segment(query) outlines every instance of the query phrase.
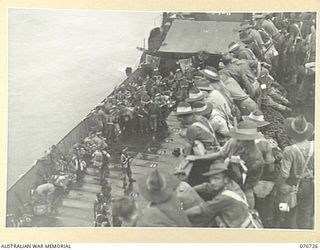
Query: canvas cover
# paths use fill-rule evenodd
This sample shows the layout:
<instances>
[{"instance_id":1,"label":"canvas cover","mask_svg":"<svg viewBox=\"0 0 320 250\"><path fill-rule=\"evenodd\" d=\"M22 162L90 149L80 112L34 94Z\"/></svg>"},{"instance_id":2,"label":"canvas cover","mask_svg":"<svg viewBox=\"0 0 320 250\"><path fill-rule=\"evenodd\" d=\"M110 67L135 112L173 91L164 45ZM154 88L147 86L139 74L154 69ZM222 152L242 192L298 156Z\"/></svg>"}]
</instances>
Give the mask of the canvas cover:
<instances>
[{"instance_id":1,"label":"canvas cover","mask_svg":"<svg viewBox=\"0 0 320 250\"><path fill-rule=\"evenodd\" d=\"M227 22L207 21L203 21L181 20L178 19L174 20L168 33L159 50L160 52L183 53L196 53L200 51L205 51L211 54L218 54L222 53L227 52L228 48L228 44L233 41L238 41L239 39L237 30L239 27L239 22Z\"/></svg>"}]
</instances>

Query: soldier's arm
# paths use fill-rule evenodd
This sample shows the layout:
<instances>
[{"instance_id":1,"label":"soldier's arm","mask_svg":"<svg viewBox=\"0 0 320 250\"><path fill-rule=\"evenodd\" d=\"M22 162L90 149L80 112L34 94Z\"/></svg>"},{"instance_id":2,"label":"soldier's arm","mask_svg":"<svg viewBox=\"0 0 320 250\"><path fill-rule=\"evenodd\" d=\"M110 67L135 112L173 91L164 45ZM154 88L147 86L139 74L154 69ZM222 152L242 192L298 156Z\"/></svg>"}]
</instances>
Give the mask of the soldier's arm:
<instances>
[{"instance_id":1,"label":"soldier's arm","mask_svg":"<svg viewBox=\"0 0 320 250\"><path fill-rule=\"evenodd\" d=\"M216 216L217 214L222 212L228 207L232 204L230 204L230 199L233 199L223 195L218 195L213 199L211 200L206 202L200 203L199 207L201 211L201 213L203 213L208 216L212 218Z\"/></svg>"},{"instance_id":2,"label":"soldier's arm","mask_svg":"<svg viewBox=\"0 0 320 250\"><path fill-rule=\"evenodd\" d=\"M217 151L219 152L215 152L208 154L199 156L193 155L189 155L185 158L190 161L203 160L214 160L219 158L222 157L223 153L222 155L221 151Z\"/></svg>"},{"instance_id":3,"label":"soldier's arm","mask_svg":"<svg viewBox=\"0 0 320 250\"><path fill-rule=\"evenodd\" d=\"M228 140L223 147L220 148L220 151L216 152L214 152L201 156L189 155L185 158L190 161L203 160L215 160L219 158L223 158L224 159L228 156L230 151L233 146L235 141L231 140Z\"/></svg>"}]
</instances>

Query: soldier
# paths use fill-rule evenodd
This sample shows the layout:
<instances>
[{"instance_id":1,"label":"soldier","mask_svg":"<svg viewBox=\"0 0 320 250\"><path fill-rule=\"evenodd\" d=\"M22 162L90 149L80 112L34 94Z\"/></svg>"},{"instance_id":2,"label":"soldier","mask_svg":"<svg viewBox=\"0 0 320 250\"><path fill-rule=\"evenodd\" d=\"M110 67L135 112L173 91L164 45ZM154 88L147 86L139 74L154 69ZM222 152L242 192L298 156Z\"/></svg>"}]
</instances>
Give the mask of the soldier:
<instances>
[{"instance_id":1,"label":"soldier","mask_svg":"<svg viewBox=\"0 0 320 250\"><path fill-rule=\"evenodd\" d=\"M212 199L201 204L188 209L185 211L189 218L202 214L204 214L209 217L209 227L234 228L261 228L262 224L258 218L253 216L250 212L249 206L245 195L241 189L230 177L227 166L223 162L215 161L210 167L209 171L202 175L209 176L211 187L217 195ZM198 186L195 190L199 190Z\"/></svg>"},{"instance_id":2,"label":"soldier","mask_svg":"<svg viewBox=\"0 0 320 250\"><path fill-rule=\"evenodd\" d=\"M307 50L307 56L305 64L302 65L298 79L299 86L297 96L296 98L298 102L302 104L306 102L308 99L314 102L314 93L312 93L315 86L315 67L316 45L316 34L315 30L307 37L305 42L308 47Z\"/></svg>"},{"instance_id":3,"label":"soldier","mask_svg":"<svg viewBox=\"0 0 320 250\"><path fill-rule=\"evenodd\" d=\"M101 192L96 195L97 197L94 203L94 213L95 227L109 227L111 226L110 221L108 217L110 216L111 212L111 200L112 198L111 193L112 187L108 185L103 188Z\"/></svg>"},{"instance_id":4,"label":"soldier","mask_svg":"<svg viewBox=\"0 0 320 250\"><path fill-rule=\"evenodd\" d=\"M127 154L128 148L124 148L126 149L123 149L120 157L121 165L123 173L123 188L125 189L127 185L126 177L128 176L129 182L130 183L135 182L135 181L132 177L131 165L130 161L131 157Z\"/></svg>"},{"instance_id":5,"label":"soldier","mask_svg":"<svg viewBox=\"0 0 320 250\"><path fill-rule=\"evenodd\" d=\"M239 32L239 36L240 40L244 43L246 48L249 48L260 61L264 61L264 54L265 50L264 46L263 41L260 34L257 30L252 29L253 26L249 24L245 24L243 25L242 25ZM250 32L247 31L250 30Z\"/></svg>"},{"instance_id":6,"label":"soldier","mask_svg":"<svg viewBox=\"0 0 320 250\"><path fill-rule=\"evenodd\" d=\"M247 43L247 42L251 42L255 43L260 52L264 53L265 49L264 43L262 38L259 32L255 28L254 30L253 22L251 21L249 22L245 22L241 24L240 25L239 35L242 42ZM254 53L256 52L254 51L253 51Z\"/></svg>"},{"instance_id":7,"label":"soldier","mask_svg":"<svg viewBox=\"0 0 320 250\"><path fill-rule=\"evenodd\" d=\"M252 121L242 121L234 128L230 129L230 134L231 138L219 151L200 156L190 155L185 158L190 161L199 160L214 160L220 158L225 159L230 162L230 167L232 168L233 178L239 185L243 187L246 197L251 208L254 208L254 198L253 189L259 181L263 172L263 168L266 163L262 153L261 144L257 144L255 140L265 138L262 134L257 132L257 125Z\"/></svg>"},{"instance_id":8,"label":"soldier","mask_svg":"<svg viewBox=\"0 0 320 250\"><path fill-rule=\"evenodd\" d=\"M95 146L93 148L92 160L93 166L94 167L99 170L100 178L100 182L102 182L103 181L102 176L103 178L104 168L104 157L103 153L101 149Z\"/></svg>"},{"instance_id":9,"label":"soldier","mask_svg":"<svg viewBox=\"0 0 320 250\"><path fill-rule=\"evenodd\" d=\"M212 86L203 84L196 86L203 91L207 91L208 92L208 96L205 100L209 104L213 106L213 108L208 119L212 127L215 132L220 143L223 142L226 137L228 137L229 130L232 126L231 121L232 114L231 113L231 109L228 102L223 94L220 93L220 91L213 89Z\"/></svg>"},{"instance_id":10,"label":"soldier","mask_svg":"<svg viewBox=\"0 0 320 250\"><path fill-rule=\"evenodd\" d=\"M293 24L289 26L290 31L289 32L286 36L283 45L283 54L282 56L285 63L284 64L284 71L287 75L287 80L286 84L289 86L295 85L297 84L298 70L299 66L303 65L304 62L307 54L305 52L303 48L303 42L300 36L300 30L298 25L294 24Z\"/></svg>"},{"instance_id":11,"label":"soldier","mask_svg":"<svg viewBox=\"0 0 320 250\"><path fill-rule=\"evenodd\" d=\"M165 122L165 118L166 120L168 110L168 106L162 95L159 92L155 97L155 101L154 101L159 107L159 112L158 123L158 127L163 125Z\"/></svg>"},{"instance_id":12,"label":"soldier","mask_svg":"<svg viewBox=\"0 0 320 250\"><path fill-rule=\"evenodd\" d=\"M156 94L160 92L159 87L159 83L158 81L154 76L155 80L155 81L153 85L150 89L149 93L151 98L154 98Z\"/></svg>"},{"instance_id":13,"label":"soldier","mask_svg":"<svg viewBox=\"0 0 320 250\"><path fill-rule=\"evenodd\" d=\"M109 175L110 173L109 167L109 163L111 156L106 150L102 150L103 158L103 164L100 169L100 183L102 186L104 182Z\"/></svg>"},{"instance_id":14,"label":"soldier","mask_svg":"<svg viewBox=\"0 0 320 250\"><path fill-rule=\"evenodd\" d=\"M286 226L290 228L309 229L313 229L314 205L314 148L313 141L308 141L314 132L314 128L312 124L306 121L303 115L293 118L291 117L286 119L285 124L286 130L293 142L293 145L287 146L284 150L279 173L278 188L280 194L287 194L285 201L289 208L287 216Z\"/></svg>"},{"instance_id":15,"label":"soldier","mask_svg":"<svg viewBox=\"0 0 320 250\"><path fill-rule=\"evenodd\" d=\"M276 178L275 166L279 161L279 152L281 155L281 149L277 145L275 141L269 137L264 138L255 140L255 144L259 144L259 149L263 156L264 162L266 163L263 169L263 173L261 177L261 181L254 187L254 191L256 198L256 209L258 210L262 220L265 227L274 227L274 204L275 206L274 186ZM264 116L260 110L256 110L247 116L242 117L243 120L248 120L254 122L257 126L259 131L268 131L268 127L270 126L270 123L264 120ZM276 164L276 160L278 161Z\"/></svg>"},{"instance_id":16,"label":"soldier","mask_svg":"<svg viewBox=\"0 0 320 250\"><path fill-rule=\"evenodd\" d=\"M137 226L142 227L190 227L191 225L187 217L183 211L174 192L170 181L163 172L158 169L154 169L141 178L139 182L139 191L144 198L149 202L148 206L143 210L137 221Z\"/></svg>"},{"instance_id":17,"label":"soldier","mask_svg":"<svg viewBox=\"0 0 320 250\"><path fill-rule=\"evenodd\" d=\"M200 69L200 70L205 68L208 64L209 58L209 53L208 53L205 51L200 51L195 59L193 63L195 67L195 68Z\"/></svg>"},{"instance_id":18,"label":"soldier","mask_svg":"<svg viewBox=\"0 0 320 250\"><path fill-rule=\"evenodd\" d=\"M219 73L233 78L238 82L243 89L245 89L250 97L253 98L255 95L252 84L250 82L247 76L243 70L240 66L233 63L232 64L233 58L231 54L227 53L222 56L222 61L225 66L223 69L221 69Z\"/></svg>"},{"instance_id":19,"label":"soldier","mask_svg":"<svg viewBox=\"0 0 320 250\"><path fill-rule=\"evenodd\" d=\"M240 60L233 58L232 63L237 65L238 66L239 66L246 76L251 86L251 90L247 93L253 92L253 96L250 97L260 106L261 100L261 91L259 82L257 80L257 75L259 75L261 67L261 64L256 60L248 60L242 59L244 60Z\"/></svg>"},{"instance_id":20,"label":"soldier","mask_svg":"<svg viewBox=\"0 0 320 250\"><path fill-rule=\"evenodd\" d=\"M263 86L261 97L261 101L262 105L261 106L265 108L267 105L276 111L280 112L282 115L286 115L291 114L292 110L289 106L290 104L288 100L284 97L283 96L280 91L273 86L272 82L270 82L264 77L262 77L258 80L262 83L261 86Z\"/></svg>"},{"instance_id":21,"label":"soldier","mask_svg":"<svg viewBox=\"0 0 320 250\"><path fill-rule=\"evenodd\" d=\"M158 131L158 126L160 114L160 108L158 104L156 102L152 101L151 101L149 105L148 114L149 112L149 125L151 132L155 132L154 133Z\"/></svg>"},{"instance_id":22,"label":"soldier","mask_svg":"<svg viewBox=\"0 0 320 250\"><path fill-rule=\"evenodd\" d=\"M225 87L227 88L230 93L232 99L236 105L241 115L247 115L251 112L259 108L256 102L251 99L246 92L242 89L237 81L231 77L227 75L222 75L221 78L223 82ZM240 117L237 111L237 109L233 109L233 115L239 120Z\"/></svg>"},{"instance_id":23,"label":"soldier","mask_svg":"<svg viewBox=\"0 0 320 250\"><path fill-rule=\"evenodd\" d=\"M228 47L229 49L229 53L230 53L236 58L240 59L253 60L257 60L256 56L254 54L251 49L244 47L240 46L239 44L235 42L231 42Z\"/></svg>"},{"instance_id":24,"label":"soldier","mask_svg":"<svg viewBox=\"0 0 320 250\"><path fill-rule=\"evenodd\" d=\"M280 37L281 35L278 29L274 24L271 19L271 14L267 13L268 14L265 14L258 16L255 17L257 24L257 28L261 28L265 30L264 31L268 33L268 34L272 39L277 49L279 48Z\"/></svg>"},{"instance_id":25,"label":"soldier","mask_svg":"<svg viewBox=\"0 0 320 250\"><path fill-rule=\"evenodd\" d=\"M91 118L94 124L94 129L96 132L101 131L103 131L104 123L104 117L103 117L101 112L103 112L100 108L102 107L98 106L97 106L93 112Z\"/></svg>"},{"instance_id":26,"label":"soldier","mask_svg":"<svg viewBox=\"0 0 320 250\"><path fill-rule=\"evenodd\" d=\"M179 81L181 92L181 100L185 100L188 96L189 92L189 82L184 78Z\"/></svg>"},{"instance_id":27,"label":"soldier","mask_svg":"<svg viewBox=\"0 0 320 250\"><path fill-rule=\"evenodd\" d=\"M105 116L106 125L105 128L105 135L107 139L108 143L110 143L114 141L115 137L115 129L116 131L115 124L115 119L111 112L108 112Z\"/></svg>"},{"instance_id":28,"label":"soldier","mask_svg":"<svg viewBox=\"0 0 320 250\"><path fill-rule=\"evenodd\" d=\"M204 155L215 150L220 146L214 132L209 122L206 118L202 116L198 116L193 113L192 107L188 103L184 102L180 102L177 109L177 115L180 122L182 126L187 127L186 132L186 144L184 150L185 154L200 155ZM209 166L208 164L191 164L181 167L176 170L176 174L180 175L180 178L187 179L189 184L193 186L206 181L206 178L201 175L208 170ZM198 114L209 114L212 109L212 105L206 105L199 108ZM192 99L197 99L195 95ZM206 104L204 103L200 102L200 104ZM202 112L199 110L203 108Z\"/></svg>"},{"instance_id":29,"label":"soldier","mask_svg":"<svg viewBox=\"0 0 320 250\"><path fill-rule=\"evenodd\" d=\"M70 163L73 168L74 170L75 168L76 174L77 182L81 182L83 179L85 175L86 167L86 162L79 156L78 151L76 154L75 152L72 156Z\"/></svg>"},{"instance_id":30,"label":"soldier","mask_svg":"<svg viewBox=\"0 0 320 250\"><path fill-rule=\"evenodd\" d=\"M136 112L139 125L139 130L141 134L147 133L149 132L148 123L148 113L144 106L142 102L137 105L137 107Z\"/></svg>"}]
</instances>

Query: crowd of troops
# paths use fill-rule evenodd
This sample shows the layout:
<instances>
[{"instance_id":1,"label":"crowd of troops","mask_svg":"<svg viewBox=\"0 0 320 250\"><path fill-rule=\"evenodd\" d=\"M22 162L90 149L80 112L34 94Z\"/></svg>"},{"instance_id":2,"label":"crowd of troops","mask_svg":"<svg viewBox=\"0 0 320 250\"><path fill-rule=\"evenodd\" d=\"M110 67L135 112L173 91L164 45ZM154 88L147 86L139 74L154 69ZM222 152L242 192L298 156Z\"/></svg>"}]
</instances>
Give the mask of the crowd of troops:
<instances>
[{"instance_id":1,"label":"crowd of troops","mask_svg":"<svg viewBox=\"0 0 320 250\"><path fill-rule=\"evenodd\" d=\"M54 213L56 209L54 192L59 188L64 192L72 182L80 182L92 167L99 171L101 189L94 204L95 226L187 227L272 228L289 228L310 229L314 227L314 180L313 125L302 115L291 117L294 107L303 105L308 100L314 98L315 72L315 13L265 13L254 15L252 20L242 23L239 29L239 42L231 42L226 53L222 53L215 68L209 62L209 54L203 50L193 57L188 67L180 67L177 62L168 66L143 65L139 75L132 78L130 68L125 71L131 80L120 86L88 115L92 123L91 132L83 141L74 145L66 157L54 145L46 157L56 167L44 170L39 174L42 181L33 193L33 206L38 209L37 214ZM173 109L181 125L180 136L185 139L186 147L174 149L173 155L182 159L180 165L168 170L155 168L138 181L139 192L150 204L141 211L134 198L128 195L112 200L112 189L108 181L110 160L113 156L110 149L120 135L149 135L155 138L161 128L166 128L166 118ZM130 158L126 148L121 151L120 161L124 189L134 181L130 167ZM294 86L297 90L294 97L287 94ZM170 22L163 26L170 28Z\"/></svg>"},{"instance_id":2,"label":"crowd of troops","mask_svg":"<svg viewBox=\"0 0 320 250\"><path fill-rule=\"evenodd\" d=\"M119 216L122 226L155 227L191 227L263 228L287 228L312 229L314 225L314 148L313 141L314 127L297 109L304 105L307 100L314 98L315 74L315 13L265 13L253 15L253 19L240 25L239 36L241 43L235 42L230 43L227 52L222 54L218 68L208 64L209 54L201 51L192 61L192 65L186 69L181 67L166 75L175 79L171 86L171 97L177 101L176 115L181 124L180 136L185 139L186 144L183 149L178 148L172 153L177 157L182 157L180 165L165 169L154 169L139 180L139 192L150 203L141 211L133 198L126 196L113 202L113 212ZM292 88L296 89L295 95L289 95ZM310 112L315 109L311 105Z\"/></svg>"}]
</instances>

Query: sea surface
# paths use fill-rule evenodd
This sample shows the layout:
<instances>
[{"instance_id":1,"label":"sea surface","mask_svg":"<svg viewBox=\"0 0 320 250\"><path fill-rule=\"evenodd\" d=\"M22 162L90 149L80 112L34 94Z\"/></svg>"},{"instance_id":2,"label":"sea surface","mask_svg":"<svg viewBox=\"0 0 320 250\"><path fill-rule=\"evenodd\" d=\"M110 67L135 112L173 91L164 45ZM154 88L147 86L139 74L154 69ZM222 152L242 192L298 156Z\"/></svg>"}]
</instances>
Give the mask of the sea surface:
<instances>
[{"instance_id":1,"label":"sea surface","mask_svg":"<svg viewBox=\"0 0 320 250\"><path fill-rule=\"evenodd\" d=\"M136 46L143 47L143 38L147 42L149 31L161 23L161 12L115 12L76 10L10 9L8 12L8 47L9 65L8 69L9 79L8 85L9 91L8 149L7 186L10 187L14 181L31 167L35 161L43 155L44 151L57 142L84 118L95 105L102 100L118 85L125 79L125 67L137 65L140 58L141 52L137 50Z\"/></svg>"}]
</instances>

